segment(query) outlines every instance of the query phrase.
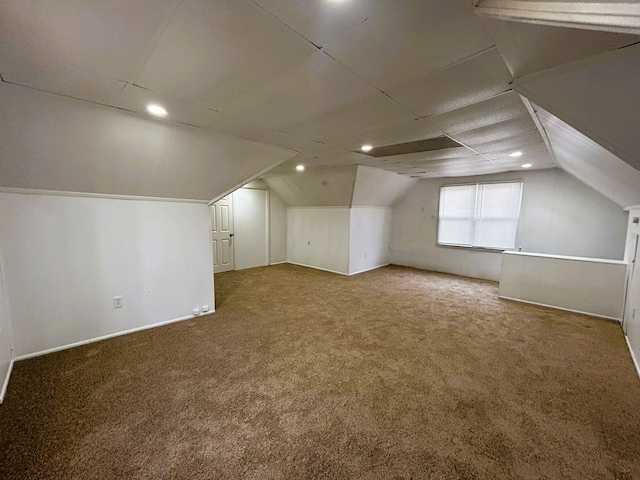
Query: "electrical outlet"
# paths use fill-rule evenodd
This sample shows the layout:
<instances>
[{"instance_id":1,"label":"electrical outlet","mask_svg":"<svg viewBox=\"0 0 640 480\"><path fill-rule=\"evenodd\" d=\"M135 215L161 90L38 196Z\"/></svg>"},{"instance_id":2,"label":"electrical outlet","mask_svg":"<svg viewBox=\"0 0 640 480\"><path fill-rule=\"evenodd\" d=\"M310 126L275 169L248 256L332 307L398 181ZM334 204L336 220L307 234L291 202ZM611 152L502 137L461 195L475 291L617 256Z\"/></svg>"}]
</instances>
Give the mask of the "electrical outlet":
<instances>
[{"instance_id":1,"label":"electrical outlet","mask_svg":"<svg viewBox=\"0 0 640 480\"><path fill-rule=\"evenodd\" d=\"M209 311L209 307L208 305L204 305L203 307L202 305L202 312L205 313Z\"/></svg>"},{"instance_id":2,"label":"electrical outlet","mask_svg":"<svg viewBox=\"0 0 640 480\"><path fill-rule=\"evenodd\" d=\"M114 309L123 308L123 297L120 295L121 296L117 296L113 297L113 303Z\"/></svg>"},{"instance_id":3,"label":"electrical outlet","mask_svg":"<svg viewBox=\"0 0 640 480\"><path fill-rule=\"evenodd\" d=\"M311 243L310 241L307 242L308 244L309 247Z\"/></svg>"},{"instance_id":4,"label":"electrical outlet","mask_svg":"<svg viewBox=\"0 0 640 480\"><path fill-rule=\"evenodd\" d=\"M195 316L200 315L200 310L199 308L195 308L194 310L193 308L193 315Z\"/></svg>"},{"instance_id":5,"label":"electrical outlet","mask_svg":"<svg viewBox=\"0 0 640 480\"><path fill-rule=\"evenodd\" d=\"M364 258L367 258L367 252L364 252Z\"/></svg>"}]
</instances>

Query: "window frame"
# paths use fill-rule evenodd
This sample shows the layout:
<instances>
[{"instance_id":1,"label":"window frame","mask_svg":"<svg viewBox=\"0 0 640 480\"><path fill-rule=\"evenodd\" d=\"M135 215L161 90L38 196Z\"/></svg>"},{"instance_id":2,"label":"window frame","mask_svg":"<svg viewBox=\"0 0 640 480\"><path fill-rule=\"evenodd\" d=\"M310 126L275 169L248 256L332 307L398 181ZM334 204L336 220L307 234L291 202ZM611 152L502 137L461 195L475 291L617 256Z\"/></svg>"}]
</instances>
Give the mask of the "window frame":
<instances>
[{"instance_id":1,"label":"window frame","mask_svg":"<svg viewBox=\"0 0 640 480\"><path fill-rule=\"evenodd\" d=\"M472 185L476 187L476 194L475 207L477 207L477 187L481 185L491 185L507 183L521 183L520 194L518 204L518 222L516 228L516 241L519 224L525 183L523 179L511 179L509 180L490 181L478 182L454 183L441 184L439 188L438 201L438 206L436 232L436 247L441 248L464 249L462 250L496 253L501 253L505 251L514 251L518 249L515 243L513 248L491 247L478 246L458 244L442 243L438 242L440 227L440 206L442 190L445 187L468 186Z\"/></svg>"}]
</instances>

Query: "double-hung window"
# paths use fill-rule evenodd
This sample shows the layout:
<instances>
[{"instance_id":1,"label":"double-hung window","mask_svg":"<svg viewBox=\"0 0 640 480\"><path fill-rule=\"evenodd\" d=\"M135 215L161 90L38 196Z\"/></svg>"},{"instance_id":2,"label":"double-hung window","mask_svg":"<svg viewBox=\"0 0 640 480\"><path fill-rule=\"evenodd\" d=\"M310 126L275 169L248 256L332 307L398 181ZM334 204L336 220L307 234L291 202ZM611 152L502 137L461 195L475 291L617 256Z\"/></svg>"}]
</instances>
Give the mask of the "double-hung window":
<instances>
[{"instance_id":1,"label":"double-hung window","mask_svg":"<svg viewBox=\"0 0 640 480\"><path fill-rule=\"evenodd\" d=\"M485 183L445 186L441 187L440 194L438 234L438 245L486 248L491 249L515 249L515 239L519 216L522 191L522 182L503 182L501 183Z\"/></svg>"}]
</instances>

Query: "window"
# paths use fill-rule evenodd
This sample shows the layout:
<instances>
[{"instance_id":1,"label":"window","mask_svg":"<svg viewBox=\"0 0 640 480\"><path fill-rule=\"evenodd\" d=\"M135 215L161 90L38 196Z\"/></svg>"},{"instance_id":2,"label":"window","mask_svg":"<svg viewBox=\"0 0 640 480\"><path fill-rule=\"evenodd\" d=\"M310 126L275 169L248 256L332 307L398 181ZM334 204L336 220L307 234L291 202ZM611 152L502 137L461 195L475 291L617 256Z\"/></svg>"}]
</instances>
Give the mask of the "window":
<instances>
[{"instance_id":1,"label":"window","mask_svg":"<svg viewBox=\"0 0 640 480\"><path fill-rule=\"evenodd\" d=\"M441 187L440 194L438 237L438 244L442 245L499 249L513 249L515 245L515 238L519 215L522 187L522 182L480 184L445 186Z\"/></svg>"}]
</instances>

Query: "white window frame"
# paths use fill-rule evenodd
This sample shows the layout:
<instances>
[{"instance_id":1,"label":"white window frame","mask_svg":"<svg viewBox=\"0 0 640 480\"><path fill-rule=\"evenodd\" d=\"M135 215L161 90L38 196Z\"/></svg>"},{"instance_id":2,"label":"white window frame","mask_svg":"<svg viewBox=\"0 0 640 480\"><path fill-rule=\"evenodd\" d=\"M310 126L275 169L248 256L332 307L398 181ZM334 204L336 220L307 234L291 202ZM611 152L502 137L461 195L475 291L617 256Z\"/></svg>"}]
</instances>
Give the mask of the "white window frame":
<instances>
[{"instance_id":1,"label":"white window frame","mask_svg":"<svg viewBox=\"0 0 640 480\"><path fill-rule=\"evenodd\" d=\"M493 181L462 183L457 183L441 185L439 191L437 220L436 237L436 247L472 250L492 252L500 253L500 252L516 250L517 232L514 241L514 246L509 248L480 246L464 244L443 243L439 242L440 218L440 208L443 188L447 187L466 186L476 186L476 193L474 207L477 211L474 215L473 225L475 231L475 218L477 218L478 196L478 186L483 185L492 185L504 183L521 183L520 194L518 201L518 219L516 227L516 233L519 225L524 187L524 181L521 179L514 179L512 180Z\"/></svg>"}]
</instances>

